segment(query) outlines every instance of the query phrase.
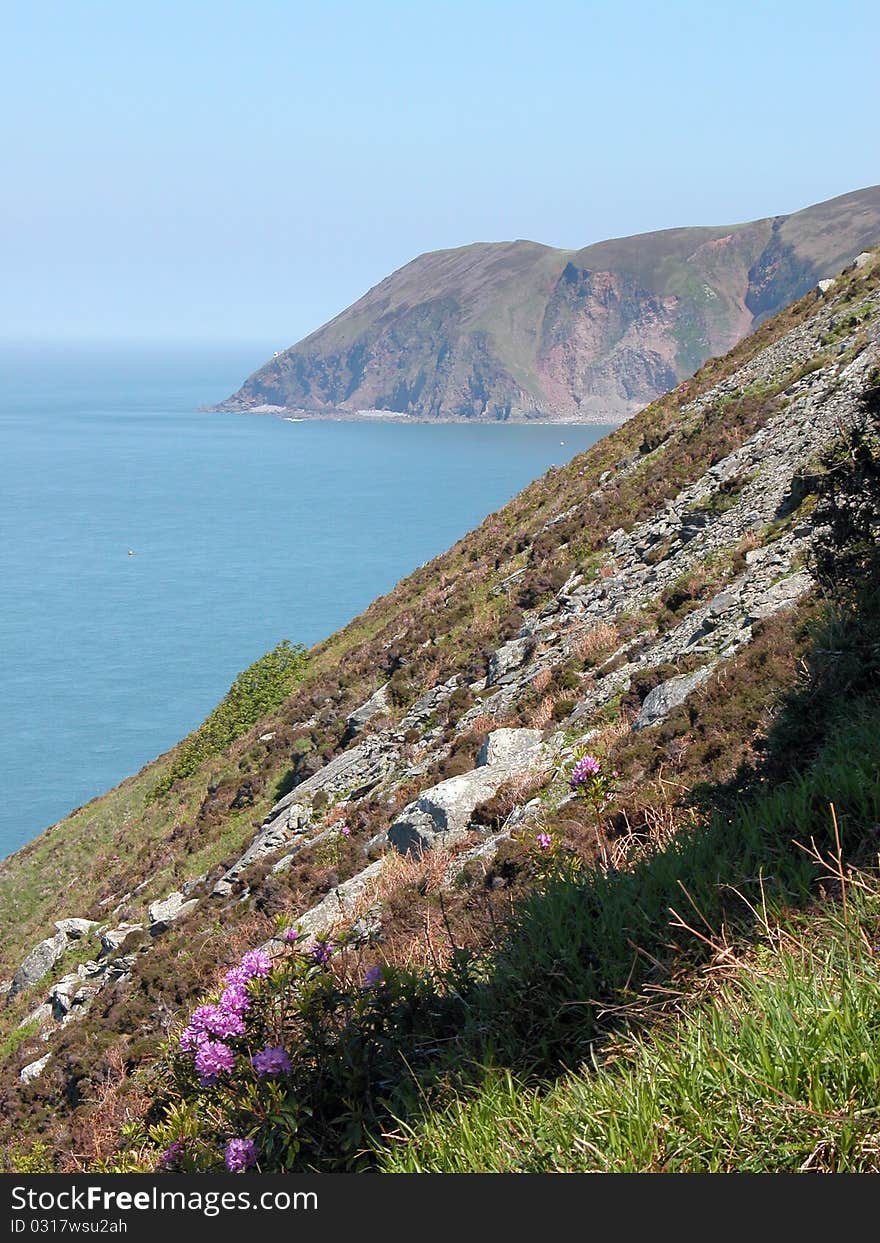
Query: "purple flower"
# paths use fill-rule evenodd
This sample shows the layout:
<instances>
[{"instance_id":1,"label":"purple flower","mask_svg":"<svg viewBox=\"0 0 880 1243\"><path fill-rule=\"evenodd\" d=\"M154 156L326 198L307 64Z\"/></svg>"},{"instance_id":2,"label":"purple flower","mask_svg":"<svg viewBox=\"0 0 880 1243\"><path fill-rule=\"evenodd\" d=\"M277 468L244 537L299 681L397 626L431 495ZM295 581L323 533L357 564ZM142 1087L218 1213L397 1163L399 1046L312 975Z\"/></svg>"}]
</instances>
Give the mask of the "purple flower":
<instances>
[{"instance_id":1,"label":"purple flower","mask_svg":"<svg viewBox=\"0 0 880 1243\"><path fill-rule=\"evenodd\" d=\"M374 965L367 970L364 977L363 987L366 989L374 987L383 981L383 972L382 967L378 965Z\"/></svg>"},{"instance_id":2,"label":"purple flower","mask_svg":"<svg viewBox=\"0 0 880 1243\"><path fill-rule=\"evenodd\" d=\"M219 1004L221 1009L229 1013L242 1014L251 1006L251 999L246 985L238 983L229 983L221 995Z\"/></svg>"},{"instance_id":3,"label":"purple flower","mask_svg":"<svg viewBox=\"0 0 880 1243\"><path fill-rule=\"evenodd\" d=\"M352 830L346 823L340 828L340 834L345 837L350 837Z\"/></svg>"},{"instance_id":4,"label":"purple flower","mask_svg":"<svg viewBox=\"0 0 880 1243\"><path fill-rule=\"evenodd\" d=\"M288 927L283 934L283 940L288 944L294 944L299 939L300 934L297 928L293 927Z\"/></svg>"},{"instance_id":5,"label":"purple flower","mask_svg":"<svg viewBox=\"0 0 880 1243\"><path fill-rule=\"evenodd\" d=\"M317 939L311 948L310 953L315 964L320 965L324 965L330 960L334 947L332 941Z\"/></svg>"},{"instance_id":6,"label":"purple flower","mask_svg":"<svg viewBox=\"0 0 880 1243\"><path fill-rule=\"evenodd\" d=\"M204 1024L206 1031L217 1037L224 1039L234 1036L245 1035L245 1026L242 1017L236 1010L223 1008L219 1006L205 1007L212 1012L205 1018Z\"/></svg>"},{"instance_id":7,"label":"purple flower","mask_svg":"<svg viewBox=\"0 0 880 1243\"><path fill-rule=\"evenodd\" d=\"M227 1142L224 1159L227 1169L234 1173L242 1172L257 1164L257 1150L253 1139L233 1138Z\"/></svg>"},{"instance_id":8,"label":"purple flower","mask_svg":"<svg viewBox=\"0 0 880 1243\"><path fill-rule=\"evenodd\" d=\"M167 1169L174 1165L184 1153L184 1144L180 1141L173 1141L161 1154L158 1160L157 1168L162 1169Z\"/></svg>"},{"instance_id":9,"label":"purple flower","mask_svg":"<svg viewBox=\"0 0 880 1243\"><path fill-rule=\"evenodd\" d=\"M194 1032L206 1032L209 1019L213 1016L216 1007L212 1005L203 1005L196 1008L191 1015L189 1026Z\"/></svg>"},{"instance_id":10,"label":"purple flower","mask_svg":"<svg viewBox=\"0 0 880 1243\"><path fill-rule=\"evenodd\" d=\"M204 1087L214 1083L220 1073L232 1070L234 1063L234 1056L232 1050L225 1044L219 1041L206 1040L199 1047L195 1057L195 1066Z\"/></svg>"},{"instance_id":11,"label":"purple flower","mask_svg":"<svg viewBox=\"0 0 880 1243\"><path fill-rule=\"evenodd\" d=\"M590 755L585 755L574 764L570 780L570 786L574 791L588 784L591 778L598 776L601 770L600 762L594 757Z\"/></svg>"},{"instance_id":12,"label":"purple flower","mask_svg":"<svg viewBox=\"0 0 880 1243\"><path fill-rule=\"evenodd\" d=\"M241 959L240 968L244 976L244 981L257 977L266 977L272 969L271 959L265 951L258 949L246 953Z\"/></svg>"},{"instance_id":13,"label":"purple flower","mask_svg":"<svg viewBox=\"0 0 880 1243\"><path fill-rule=\"evenodd\" d=\"M538 833L536 840L539 847L542 851L549 850L552 846L552 836L546 832Z\"/></svg>"},{"instance_id":14,"label":"purple flower","mask_svg":"<svg viewBox=\"0 0 880 1243\"><path fill-rule=\"evenodd\" d=\"M240 966L236 966L227 971L225 978L226 983L231 986L238 985L246 987L251 976Z\"/></svg>"},{"instance_id":15,"label":"purple flower","mask_svg":"<svg viewBox=\"0 0 880 1243\"><path fill-rule=\"evenodd\" d=\"M191 1024L184 1029L181 1034L179 1047L182 1052L192 1052L198 1049L208 1038L207 1032L200 1028L196 1028Z\"/></svg>"},{"instance_id":16,"label":"purple flower","mask_svg":"<svg viewBox=\"0 0 880 1243\"><path fill-rule=\"evenodd\" d=\"M284 1048L280 1046L267 1046L251 1057L252 1065L258 1076L288 1074L292 1070L290 1059Z\"/></svg>"}]
</instances>

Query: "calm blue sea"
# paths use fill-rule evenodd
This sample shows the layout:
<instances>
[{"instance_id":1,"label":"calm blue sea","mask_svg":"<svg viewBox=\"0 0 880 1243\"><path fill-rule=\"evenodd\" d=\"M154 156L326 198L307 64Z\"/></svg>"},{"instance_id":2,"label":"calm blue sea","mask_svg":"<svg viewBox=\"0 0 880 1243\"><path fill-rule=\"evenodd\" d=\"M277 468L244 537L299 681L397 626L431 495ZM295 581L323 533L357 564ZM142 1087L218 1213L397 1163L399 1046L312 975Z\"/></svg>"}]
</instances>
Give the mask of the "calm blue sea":
<instances>
[{"instance_id":1,"label":"calm blue sea","mask_svg":"<svg viewBox=\"0 0 880 1243\"><path fill-rule=\"evenodd\" d=\"M409 571L439 553L553 463L562 463L609 429L581 427L478 427L283 421L274 418L200 413L198 406L225 398L269 353L258 348L36 347L0 348L0 857L12 851L75 807L137 770L197 725L227 690L235 674L283 638L310 644L339 627Z\"/></svg>"}]
</instances>

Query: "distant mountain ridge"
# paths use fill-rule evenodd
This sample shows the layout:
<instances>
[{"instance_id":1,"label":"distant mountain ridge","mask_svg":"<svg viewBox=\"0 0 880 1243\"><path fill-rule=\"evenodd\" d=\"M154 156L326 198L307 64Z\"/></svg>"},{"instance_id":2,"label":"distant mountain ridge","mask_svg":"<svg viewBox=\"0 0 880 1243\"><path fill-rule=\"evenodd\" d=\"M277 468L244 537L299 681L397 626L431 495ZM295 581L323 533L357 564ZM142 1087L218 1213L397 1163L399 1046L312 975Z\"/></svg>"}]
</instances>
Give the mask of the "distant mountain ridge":
<instances>
[{"instance_id":1,"label":"distant mountain ridge","mask_svg":"<svg viewBox=\"0 0 880 1243\"><path fill-rule=\"evenodd\" d=\"M422 255L392 274L312 335L271 359L216 410L350 415L377 410L420 419L459 420L549 419L591 422L620 421L695 372L707 358L723 354L760 322L838 272L860 252L880 243L880 185L843 195L795 213L732 226L671 229L597 243L571 252L528 241L481 243Z\"/></svg>"}]
</instances>

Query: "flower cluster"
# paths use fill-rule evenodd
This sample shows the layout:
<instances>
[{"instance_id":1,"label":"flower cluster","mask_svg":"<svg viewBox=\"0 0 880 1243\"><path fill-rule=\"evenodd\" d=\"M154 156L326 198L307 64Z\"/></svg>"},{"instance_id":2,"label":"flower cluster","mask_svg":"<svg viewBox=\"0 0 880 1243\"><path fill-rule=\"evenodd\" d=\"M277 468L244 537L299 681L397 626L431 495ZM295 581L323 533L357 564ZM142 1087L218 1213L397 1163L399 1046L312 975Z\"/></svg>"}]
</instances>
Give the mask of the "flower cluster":
<instances>
[{"instance_id":1,"label":"flower cluster","mask_svg":"<svg viewBox=\"0 0 880 1243\"><path fill-rule=\"evenodd\" d=\"M570 779L570 788L592 804L597 812L606 805L614 792L614 779L617 774L609 771L594 755L586 754L579 758L573 767Z\"/></svg>"},{"instance_id":2,"label":"flower cluster","mask_svg":"<svg viewBox=\"0 0 880 1243\"><path fill-rule=\"evenodd\" d=\"M252 1056L251 1061L253 1068L259 1077L276 1075L289 1074L292 1068L290 1059L283 1046L267 1046Z\"/></svg>"},{"instance_id":3,"label":"flower cluster","mask_svg":"<svg viewBox=\"0 0 880 1243\"><path fill-rule=\"evenodd\" d=\"M158 1160L157 1168L166 1170L172 1168L180 1159L183 1155L185 1150L183 1141L173 1141L162 1152Z\"/></svg>"},{"instance_id":4,"label":"flower cluster","mask_svg":"<svg viewBox=\"0 0 880 1243\"><path fill-rule=\"evenodd\" d=\"M550 833L542 832L537 835L536 841L539 847L542 851L550 850L552 846L552 837Z\"/></svg>"},{"instance_id":5,"label":"flower cluster","mask_svg":"<svg viewBox=\"0 0 880 1243\"><path fill-rule=\"evenodd\" d=\"M310 952L312 959L316 965L325 965L330 959L334 950L334 945L332 941L319 938L316 938Z\"/></svg>"},{"instance_id":6,"label":"flower cluster","mask_svg":"<svg viewBox=\"0 0 880 1243\"><path fill-rule=\"evenodd\" d=\"M574 791L578 791L589 785L601 772L601 764L594 756L586 754L577 761L573 768L570 780L570 786Z\"/></svg>"},{"instance_id":7,"label":"flower cluster","mask_svg":"<svg viewBox=\"0 0 880 1243\"><path fill-rule=\"evenodd\" d=\"M221 1073L232 1070L234 1063L234 1052L225 1041L245 1034L245 1014L251 1004L249 984L252 979L266 976L271 970L272 964L269 955L260 949L245 953L238 966L226 973L225 986L218 1003L199 1006L193 1013L180 1038L180 1051L194 1054L195 1067L203 1086L214 1085Z\"/></svg>"},{"instance_id":8,"label":"flower cluster","mask_svg":"<svg viewBox=\"0 0 880 1243\"><path fill-rule=\"evenodd\" d=\"M367 970L364 977L363 986L366 989L373 988L383 982L384 976L382 967L378 965L374 965Z\"/></svg>"},{"instance_id":9,"label":"flower cluster","mask_svg":"<svg viewBox=\"0 0 880 1243\"><path fill-rule=\"evenodd\" d=\"M256 1165L258 1156L255 1142L251 1139L239 1138L232 1138L227 1143L224 1156L226 1168L233 1173L240 1173Z\"/></svg>"}]
</instances>

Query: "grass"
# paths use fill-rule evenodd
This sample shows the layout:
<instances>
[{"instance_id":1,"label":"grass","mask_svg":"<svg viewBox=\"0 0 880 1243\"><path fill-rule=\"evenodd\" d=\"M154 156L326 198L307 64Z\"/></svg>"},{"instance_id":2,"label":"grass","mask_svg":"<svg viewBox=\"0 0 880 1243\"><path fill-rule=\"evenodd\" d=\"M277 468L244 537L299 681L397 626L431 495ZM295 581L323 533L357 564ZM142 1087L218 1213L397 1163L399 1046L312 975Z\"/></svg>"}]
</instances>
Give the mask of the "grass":
<instances>
[{"instance_id":1,"label":"grass","mask_svg":"<svg viewBox=\"0 0 880 1243\"><path fill-rule=\"evenodd\" d=\"M848 904L834 903L821 916L766 928L763 942L730 966L729 950L720 949L704 1000L685 1002L684 1014L652 1031L635 1032L617 1041L580 1072L566 1075L547 1092L528 1087L508 1072L489 1071L472 1096L458 1097L417 1126L401 1125L385 1156L384 1169L394 1172L778 1172L789 1171L876 1172L880 1167L880 967L876 942L880 913L880 893L875 872L847 877Z\"/></svg>"}]
</instances>

